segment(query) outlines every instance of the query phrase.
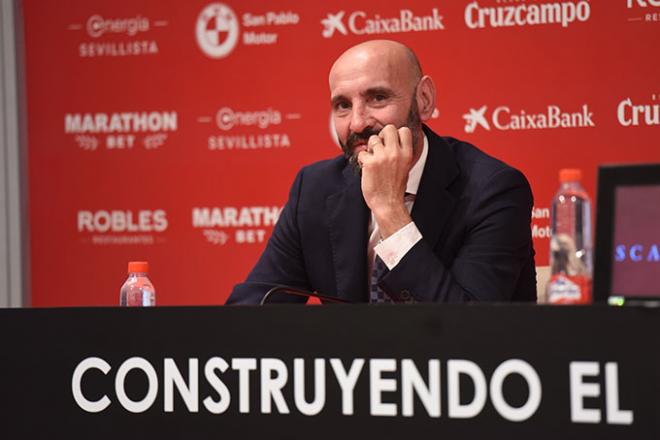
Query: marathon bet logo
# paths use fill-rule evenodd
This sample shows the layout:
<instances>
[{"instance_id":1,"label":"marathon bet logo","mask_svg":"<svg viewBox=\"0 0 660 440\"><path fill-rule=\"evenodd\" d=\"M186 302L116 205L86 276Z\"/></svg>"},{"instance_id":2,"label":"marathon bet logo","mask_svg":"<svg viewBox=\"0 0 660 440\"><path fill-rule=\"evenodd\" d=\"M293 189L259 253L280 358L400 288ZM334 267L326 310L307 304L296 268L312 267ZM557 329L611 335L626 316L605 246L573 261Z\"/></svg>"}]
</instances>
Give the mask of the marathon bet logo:
<instances>
[{"instance_id":1,"label":"marathon bet logo","mask_svg":"<svg viewBox=\"0 0 660 440\"><path fill-rule=\"evenodd\" d=\"M651 99L652 103L636 104L628 97L620 102L617 109L617 115L618 121L623 127L636 126L656 126L660 125L660 104L658 101L659 98L657 94L652 94Z\"/></svg>"},{"instance_id":2,"label":"marathon bet logo","mask_svg":"<svg viewBox=\"0 0 660 440\"><path fill-rule=\"evenodd\" d=\"M153 111L151 112L126 112L104 113L67 113L64 119L65 133L75 135L74 139L80 148L87 151L95 151L102 145L109 150L129 150L141 144L147 150L157 149L163 145L168 137L168 132L177 132L177 113L173 111Z\"/></svg>"},{"instance_id":3,"label":"marathon bet logo","mask_svg":"<svg viewBox=\"0 0 660 440\"><path fill-rule=\"evenodd\" d=\"M585 103L579 111L570 112L563 111L558 105L548 105L544 112L531 113L525 110L512 111L508 106L499 106L493 111L489 122L486 116L487 106L483 106L478 109L471 109L462 117L467 121L464 129L466 133L473 133L478 125L489 131L491 125L499 130L524 130L570 128L596 127L593 121L593 114Z\"/></svg>"},{"instance_id":4,"label":"marathon bet logo","mask_svg":"<svg viewBox=\"0 0 660 440\"><path fill-rule=\"evenodd\" d=\"M270 108L259 110L235 110L227 106L219 108L214 118L207 116L198 117L198 122L205 124L211 123L214 119L216 125L220 132L209 136L207 140L207 146L210 151L255 150L291 148L291 141L289 135L285 132L273 127L278 127L286 120L296 120L301 118L300 114L294 113L283 114L278 110ZM237 129L237 133L226 133Z\"/></svg>"},{"instance_id":5,"label":"marathon bet logo","mask_svg":"<svg viewBox=\"0 0 660 440\"><path fill-rule=\"evenodd\" d=\"M192 226L196 229L201 229L203 235L209 243L216 245L225 245L232 239L237 244L251 244L264 242L266 238L267 228L272 228L278 220L282 208L275 206L245 206L241 207L193 207L192 212Z\"/></svg>"},{"instance_id":6,"label":"marathon bet logo","mask_svg":"<svg viewBox=\"0 0 660 440\"><path fill-rule=\"evenodd\" d=\"M423 16L416 16L410 9L404 9L400 10L398 16L390 17L382 17L378 14L369 15L364 11L359 10L351 13L344 24L344 18L346 11L340 11L334 14L328 12L327 18L320 20L323 27L322 36L325 38L331 38L336 31L343 35L347 35L350 33L357 35L366 35L434 31L444 29L443 18L439 13L437 8L432 8L431 14Z\"/></svg>"},{"instance_id":7,"label":"marathon bet logo","mask_svg":"<svg viewBox=\"0 0 660 440\"><path fill-rule=\"evenodd\" d=\"M153 244L157 241L165 241L160 235L168 229L167 211L160 209L154 210L141 210L137 211L127 210L79 210L77 214L77 232L85 237L82 240L97 245L122 245Z\"/></svg>"},{"instance_id":8,"label":"marathon bet logo","mask_svg":"<svg viewBox=\"0 0 660 440\"><path fill-rule=\"evenodd\" d=\"M586 22L590 16L590 4L588 0L573 1L575 0L565 1L554 0L550 1L527 3L523 0L497 0L494 6L482 6L484 0L480 3L476 0L469 3L466 7L464 15L466 26L471 29L531 26L539 25L556 24L566 27L575 22Z\"/></svg>"},{"instance_id":9,"label":"marathon bet logo","mask_svg":"<svg viewBox=\"0 0 660 440\"><path fill-rule=\"evenodd\" d=\"M143 35L150 33L155 28L168 26L168 21L158 20L151 21L148 17L138 15L131 17L109 18L95 13L87 19L84 25L80 23L74 23L67 26L68 31L80 31L85 30L87 34L92 40L81 42L78 46L78 56L83 57L117 57L130 56L153 55L159 53L159 48L156 40L147 38ZM108 38L108 41L103 41L104 37Z\"/></svg>"}]
</instances>

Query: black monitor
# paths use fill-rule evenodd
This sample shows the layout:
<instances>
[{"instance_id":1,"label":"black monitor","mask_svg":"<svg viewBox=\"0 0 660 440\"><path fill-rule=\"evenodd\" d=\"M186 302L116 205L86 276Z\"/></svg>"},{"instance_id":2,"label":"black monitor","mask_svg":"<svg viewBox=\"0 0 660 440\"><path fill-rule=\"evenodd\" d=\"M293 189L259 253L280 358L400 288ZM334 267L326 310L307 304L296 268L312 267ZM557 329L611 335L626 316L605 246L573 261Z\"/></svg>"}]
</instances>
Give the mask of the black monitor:
<instances>
[{"instance_id":1,"label":"black monitor","mask_svg":"<svg viewBox=\"0 0 660 440\"><path fill-rule=\"evenodd\" d=\"M597 215L594 275L594 300L598 302L608 301L612 304L660 301L660 164L601 166L598 174Z\"/></svg>"}]
</instances>

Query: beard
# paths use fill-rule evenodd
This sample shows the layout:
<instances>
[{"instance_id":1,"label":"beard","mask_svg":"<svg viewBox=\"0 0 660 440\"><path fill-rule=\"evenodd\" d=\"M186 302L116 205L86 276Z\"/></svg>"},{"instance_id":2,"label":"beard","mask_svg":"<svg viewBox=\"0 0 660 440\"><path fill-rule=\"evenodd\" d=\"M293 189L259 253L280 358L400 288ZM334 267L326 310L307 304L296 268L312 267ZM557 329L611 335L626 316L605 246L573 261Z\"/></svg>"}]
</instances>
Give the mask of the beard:
<instances>
[{"instance_id":1,"label":"beard","mask_svg":"<svg viewBox=\"0 0 660 440\"><path fill-rule=\"evenodd\" d=\"M378 135L382 128L368 127L360 132L350 132L344 143L338 136L339 143L345 156L353 168L356 174L361 175L361 167L357 159L355 152L356 145L360 143L366 143L372 135ZM417 146L422 129L422 125L415 97L413 97L410 108L405 123L397 128L404 126L408 127L411 131L412 135L413 156L416 154Z\"/></svg>"}]
</instances>

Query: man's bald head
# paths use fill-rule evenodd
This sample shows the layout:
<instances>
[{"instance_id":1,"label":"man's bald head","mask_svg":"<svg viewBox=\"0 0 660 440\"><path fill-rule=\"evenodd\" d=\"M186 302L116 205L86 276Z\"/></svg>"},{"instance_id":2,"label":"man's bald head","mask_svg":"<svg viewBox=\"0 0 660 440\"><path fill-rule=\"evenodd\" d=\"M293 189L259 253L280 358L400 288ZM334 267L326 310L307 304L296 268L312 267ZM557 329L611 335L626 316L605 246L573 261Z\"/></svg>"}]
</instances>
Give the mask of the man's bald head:
<instances>
[{"instance_id":1,"label":"man's bald head","mask_svg":"<svg viewBox=\"0 0 660 440\"><path fill-rule=\"evenodd\" d=\"M372 40L353 46L340 55L331 68L329 78L331 89L333 83L333 79L342 74L348 69L354 69L359 66L363 66L368 69L380 69L383 74L390 74L413 87L417 84L423 75L420 63L415 53L408 47L398 42L390 40Z\"/></svg>"}]
</instances>

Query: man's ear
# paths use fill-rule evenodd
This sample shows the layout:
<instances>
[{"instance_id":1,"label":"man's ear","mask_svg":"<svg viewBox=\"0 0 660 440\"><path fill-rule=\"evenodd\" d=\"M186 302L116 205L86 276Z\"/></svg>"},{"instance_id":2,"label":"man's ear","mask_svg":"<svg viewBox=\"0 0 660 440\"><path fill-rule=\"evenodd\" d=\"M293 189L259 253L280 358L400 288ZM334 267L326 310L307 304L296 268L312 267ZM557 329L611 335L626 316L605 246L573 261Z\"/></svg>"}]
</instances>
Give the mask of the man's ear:
<instances>
[{"instance_id":1,"label":"man's ear","mask_svg":"<svg viewBox=\"0 0 660 440\"><path fill-rule=\"evenodd\" d=\"M436 91L434 83L431 77L425 74L420 80L417 87L416 94L417 105L421 121L425 121L430 119L435 109Z\"/></svg>"}]
</instances>

